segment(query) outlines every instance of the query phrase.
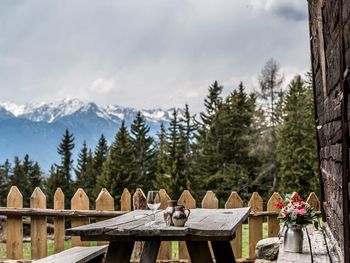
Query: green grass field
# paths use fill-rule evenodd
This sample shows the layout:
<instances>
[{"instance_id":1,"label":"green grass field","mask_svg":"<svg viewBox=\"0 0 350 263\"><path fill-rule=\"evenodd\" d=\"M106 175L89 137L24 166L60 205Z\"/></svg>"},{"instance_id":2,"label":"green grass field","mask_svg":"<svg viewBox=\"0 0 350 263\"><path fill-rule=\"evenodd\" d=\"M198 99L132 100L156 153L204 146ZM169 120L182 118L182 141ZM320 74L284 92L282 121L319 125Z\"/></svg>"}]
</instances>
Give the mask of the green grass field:
<instances>
[{"instance_id":1,"label":"green grass field","mask_svg":"<svg viewBox=\"0 0 350 263\"><path fill-rule=\"evenodd\" d=\"M248 225L244 223L243 228L242 249L243 257L248 257ZM30 259L31 257L31 245L28 241L23 244L24 254L24 259ZM173 254L173 258L176 259L178 258L178 243L179 242L176 241L172 242ZM0 245L0 258L6 258L6 244L2 243ZM51 239L48 242L48 255L52 255L54 252L54 243ZM267 223L263 223L263 238L267 238ZM67 240L69 241L65 241L65 249L67 249L71 247L71 240ZM96 245L96 243L92 241L92 245Z\"/></svg>"}]
</instances>

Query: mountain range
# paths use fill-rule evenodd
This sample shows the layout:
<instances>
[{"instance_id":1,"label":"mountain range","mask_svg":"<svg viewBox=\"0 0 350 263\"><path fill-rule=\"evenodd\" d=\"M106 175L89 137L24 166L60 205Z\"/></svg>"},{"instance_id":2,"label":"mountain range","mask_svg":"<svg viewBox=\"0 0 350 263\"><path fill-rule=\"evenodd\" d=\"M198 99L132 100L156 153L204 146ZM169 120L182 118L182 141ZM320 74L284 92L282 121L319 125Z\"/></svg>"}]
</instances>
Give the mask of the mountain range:
<instances>
[{"instance_id":1,"label":"mountain range","mask_svg":"<svg viewBox=\"0 0 350 263\"><path fill-rule=\"evenodd\" d=\"M139 110L145 118L146 122L150 127L150 135L155 136L158 132L162 122L166 128L168 126L173 109L164 110L160 109L140 110L132 108L114 105L100 106L93 102L84 102L78 99L65 99L60 101L48 103L30 103L23 105L18 105L10 102L0 103L0 163L7 159L12 163L14 156L18 156L21 160L25 154L29 154L30 158L39 162L44 171L48 171L51 165L60 161L57 151L57 147L60 142L64 132L67 128L74 134L75 140L75 148L73 154L75 159L84 141L86 141L88 147L94 148L97 144L98 140L103 132L109 144L112 142L123 120L125 121L126 126L130 126Z\"/></svg>"}]
</instances>

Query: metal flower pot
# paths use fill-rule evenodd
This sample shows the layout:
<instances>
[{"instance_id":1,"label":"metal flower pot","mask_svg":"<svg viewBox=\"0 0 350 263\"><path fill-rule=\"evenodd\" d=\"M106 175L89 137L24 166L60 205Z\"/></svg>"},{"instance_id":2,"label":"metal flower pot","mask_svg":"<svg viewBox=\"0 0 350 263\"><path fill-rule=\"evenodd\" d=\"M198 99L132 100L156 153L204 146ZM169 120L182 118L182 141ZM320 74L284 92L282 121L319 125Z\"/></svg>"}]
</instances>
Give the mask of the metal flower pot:
<instances>
[{"instance_id":1,"label":"metal flower pot","mask_svg":"<svg viewBox=\"0 0 350 263\"><path fill-rule=\"evenodd\" d=\"M303 225L287 225L287 228L284 235L284 250L289 252L298 253L302 253L303 243Z\"/></svg>"}]
</instances>

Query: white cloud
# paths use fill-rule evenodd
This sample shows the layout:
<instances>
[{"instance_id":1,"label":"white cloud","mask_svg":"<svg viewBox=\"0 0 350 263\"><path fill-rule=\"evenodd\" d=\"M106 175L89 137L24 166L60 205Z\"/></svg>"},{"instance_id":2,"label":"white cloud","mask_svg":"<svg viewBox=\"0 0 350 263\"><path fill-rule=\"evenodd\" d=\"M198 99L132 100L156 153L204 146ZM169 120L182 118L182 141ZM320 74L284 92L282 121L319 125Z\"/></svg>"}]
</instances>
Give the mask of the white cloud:
<instances>
[{"instance_id":1,"label":"white cloud","mask_svg":"<svg viewBox=\"0 0 350 263\"><path fill-rule=\"evenodd\" d=\"M306 9L307 5L307 1L305 0L248 0L250 1L252 6L257 10L262 10L276 15L281 17L298 21L307 19L307 11Z\"/></svg>"},{"instance_id":2,"label":"white cloud","mask_svg":"<svg viewBox=\"0 0 350 263\"><path fill-rule=\"evenodd\" d=\"M290 75L309 67L308 22L300 15L306 12L306 0L192 0L188 1L170 0L138 0L122 1L108 0L102 1L70 0L52 1L38 0L36 1L0 1L0 90L3 101L12 101L20 104L30 101L52 101L66 97L75 97L103 105L112 104L143 108L182 106L187 102L194 111L201 110L208 86L216 80L224 84L227 91L233 90L242 79L248 91L254 89L255 80L266 60L272 57L279 61L285 75Z\"/></svg>"}]
</instances>

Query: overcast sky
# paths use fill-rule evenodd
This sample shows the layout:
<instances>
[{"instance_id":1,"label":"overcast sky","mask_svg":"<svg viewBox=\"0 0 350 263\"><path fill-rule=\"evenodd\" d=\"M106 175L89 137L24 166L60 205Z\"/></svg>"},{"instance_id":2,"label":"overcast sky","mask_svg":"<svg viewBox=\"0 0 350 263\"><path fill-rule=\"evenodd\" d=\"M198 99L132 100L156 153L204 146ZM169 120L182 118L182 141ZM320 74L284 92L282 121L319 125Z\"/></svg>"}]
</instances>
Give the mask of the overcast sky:
<instances>
[{"instance_id":1,"label":"overcast sky","mask_svg":"<svg viewBox=\"0 0 350 263\"><path fill-rule=\"evenodd\" d=\"M77 98L87 101L93 101L101 105L112 104L142 108L182 106L188 102L193 111L199 111L208 86L215 80L224 85L227 93L242 80L250 91L257 88L256 79L265 62L271 57L275 58L280 64L286 79L290 79L293 75L306 72L310 67L307 12L307 0L301 0L143 0L55 0L2 0L0 6L0 102L9 101L17 103L53 101L63 98Z\"/></svg>"}]
</instances>

